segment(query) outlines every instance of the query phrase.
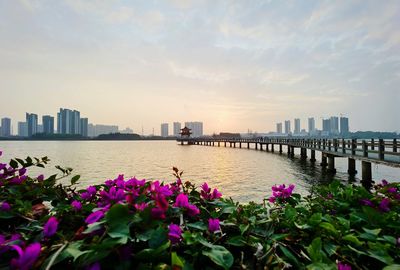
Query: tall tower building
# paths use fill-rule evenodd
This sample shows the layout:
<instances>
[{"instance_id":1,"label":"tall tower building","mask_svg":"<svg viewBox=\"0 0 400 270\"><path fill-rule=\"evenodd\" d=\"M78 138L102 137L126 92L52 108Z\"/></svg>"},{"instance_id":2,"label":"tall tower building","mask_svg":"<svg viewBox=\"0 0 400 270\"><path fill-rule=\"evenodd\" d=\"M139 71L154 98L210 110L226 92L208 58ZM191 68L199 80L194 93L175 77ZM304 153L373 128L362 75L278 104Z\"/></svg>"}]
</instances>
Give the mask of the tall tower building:
<instances>
[{"instance_id":1,"label":"tall tower building","mask_svg":"<svg viewBox=\"0 0 400 270\"><path fill-rule=\"evenodd\" d=\"M28 127L26 122L18 122L18 136L23 137L27 137L28 135Z\"/></svg>"},{"instance_id":2,"label":"tall tower building","mask_svg":"<svg viewBox=\"0 0 400 270\"><path fill-rule=\"evenodd\" d=\"M199 137L203 136L203 122L185 122L185 126L191 129L192 135L194 137Z\"/></svg>"},{"instance_id":3,"label":"tall tower building","mask_svg":"<svg viewBox=\"0 0 400 270\"><path fill-rule=\"evenodd\" d=\"M334 134L339 134L339 121L338 117L332 116L330 119L331 129L331 133Z\"/></svg>"},{"instance_id":4,"label":"tall tower building","mask_svg":"<svg viewBox=\"0 0 400 270\"><path fill-rule=\"evenodd\" d=\"M180 134L181 127L181 123L179 122L174 122L173 125L173 135L175 136L179 136Z\"/></svg>"},{"instance_id":5,"label":"tall tower building","mask_svg":"<svg viewBox=\"0 0 400 270\"><path fill-rule=\"evenodd\" d=\"M284 122L285 126L285 133L287 134L291 134L291 125L290 120L287 120Z\"/></svg>"},{"instance_id":6,"label":"tall tower building","mask_svg":"<svg viewBox=\"0 0 400 270\"><path fill-rule=\"evenodd\" d=\"M315 132L315 119L313 117L309 117L311 118L308 118L308 132L311 134Z\"/></svg>"},{"instance_id":7,"label":"tall tower building","mask_svg":"<svg viewBox=\"0 0 400 270\"><path fill-rule=\"evenodd\" d=\"M349 119L346 117L340 117L340 133L343 137L344 136L348 135L349 131Z\"/></svg>"},{"instance_id":8,"label":"tall tower building","mask_svg":"<svg viewBox=\"0 0 400 270\"><path fill-rule=\"evenodd\" d=\"M331 120L329 119L323 119L322 122L322 131L328 133L332 132L331 131Z\"/></svg>"},{"instance_id":9,"label":"tall tower building","mask_svg":"<svg viewBox=\"0 0 400 270\"><path fill-rule=\"evenodd\" d=\"M85 137L89 136L88 135L88 118L81 118L80 121L80 135L84 136Z\"/></svg>"},{"instance_id":10,"label":"tall tower building","mask_svg":"<svg viewBox=\"0 0 400 270\"><path fill-rule=\"evenodd\" d=\"M28 135L29 137L37 133L38 133L38 114L26 113L26 119Z\"/></svg>"},{"instance_id":11,"label":"tall tower building","mask_svg":"<svg viewBox=\"0 0 400 270\"><path fill-rule=\"evenodd\" d=\"M277 123L276 126L276 131L278 134L282 134L282 123Z\"/></svg>"},{"instance_id":12,"label":"tall tower building","mask_svg":"<svg viewBox=\"0 0 400 270\"><path fill-rule=\"evenodd\" d=\"M161 126L161 136L164 137L168 137L169 133L168 135L168 123L162 123Z\"/></svg>"},{"instance_id":13,"label":"tall tower building","mask_svg":"<svg viewBox=\"0 0 400 270\"><path fill-rule=\"evenodd\" d=\"M295 119L294 120L294 126L295 124L294 132L295 134L299 134L301 130L300 124L300 120L301 119L297 118Z\"/></svg>"},{"instance_id":14,"label":"tall tower building","mask_svg":"<svg viewBox=\"0 0 400 270\"><path fill-rule=\"evenodd\" d=\"M44 115L43 117L42 115L43 132L47 134L54 134L54 117L48 115Z\"/></svg>"},{"instance_id":15,"label":"tall tower building","mask_svg":"<svg viewBox=\"0 0 400 270\"><path fill-rule=\"evenodd\" d=\"M72 110L71 127L70 134L74 134L76 135L80 134L80 112L76 110L74 110L73 112Z\"/></svg>"},{"instance_id":16,"label":"tall tower building","mask_svg":"<svg viewBox=\"0 0 400 270\"><path fill-rule=\"evenodd\" d=\"M11 136L11 119L9 118L3 118L2 117L1 122L0 136L4 137L8 137Z\"/></svg>"}]
</instances>

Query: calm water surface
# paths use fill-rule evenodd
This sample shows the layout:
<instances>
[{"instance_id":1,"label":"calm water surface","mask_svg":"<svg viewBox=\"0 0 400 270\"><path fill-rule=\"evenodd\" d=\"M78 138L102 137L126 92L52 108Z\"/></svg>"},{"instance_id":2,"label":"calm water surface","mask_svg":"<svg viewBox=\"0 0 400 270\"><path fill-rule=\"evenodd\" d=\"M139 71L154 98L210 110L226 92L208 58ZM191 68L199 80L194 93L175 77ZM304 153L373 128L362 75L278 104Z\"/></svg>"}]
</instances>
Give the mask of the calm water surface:
<instances>
[{"instance_id":1,"label":"calm water surface","mask_svg":"<svg viewBox=\"0 0 400 270\"><path fill-rule=\"evenodd\" d=\"M319 165L321 155L317 152L317 161L314 165L308 161L301 161L297 153L296 157L291 159L285 154L266 152L245 149L203 146L182 146L173 141L0 141L0 148L4 153L1 158L2 162L10 158L32 156L40 157L47 156L52 160L47 169L36 168L31 172L49 174L59 172L53 167L57 165L74 168L74 174L81 174L80 182L82 186L101 183L108 179L113 179L119 174L123 174L127 177L135 176L140 179L161 180L168 182L173 181L172 167L175 166L184 171L183 180L189 180L197 184L202 184L205 180L213 187L219 188L225 197L231 197L242 202L255 201L261 202L263 198L270 195L271 185L283 183L288 184L292 183L296 184L296 191L305 195L313 184L332 181L332 177L325 174ZM373 165L373 178L377 180L400 181L400 169L378 165ZM338 173L334 177L343 181L360 181L356 178L351 179L347 174L347 159L338 157L335 161ZM359 161L356 168L361 172L361 167Z\"/></svg>"}]
</instances>

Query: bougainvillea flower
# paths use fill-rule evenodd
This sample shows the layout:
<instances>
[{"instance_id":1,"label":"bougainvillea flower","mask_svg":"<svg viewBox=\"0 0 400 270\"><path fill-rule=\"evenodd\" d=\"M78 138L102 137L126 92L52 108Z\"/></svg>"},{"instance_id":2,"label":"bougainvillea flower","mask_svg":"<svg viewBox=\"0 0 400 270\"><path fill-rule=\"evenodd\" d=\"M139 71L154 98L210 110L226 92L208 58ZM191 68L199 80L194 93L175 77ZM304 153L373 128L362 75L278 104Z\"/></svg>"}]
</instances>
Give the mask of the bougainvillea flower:
<instances>
[{"instance_id":1,"label":"bougainvillea flower","mask_svg":"<svg viewBox=\"0 0 400 270\"><path fill-rule=\"evenodd\" d=\"M189 207L189 203L188 196L186 194L182 193L180 193L176 198L176 203L175 201L174 207L181 207L185 208Z\"/></svg>"},{"instance_id":2,"label":"bougainvillea flower","mask_svg":"<svg viewBox=\"0 0 400 270\"><path fill-rule=\"evenodd\" d=\"M218 199L222 197L222 194L216 189L214 189L212 194L212 198L213 200Z\"/></svg>"},{"instance_id":3,"label":"bougainvillea flower","mask_svg":"<svg viewBox=\"0 0 400 270\"><path fill-rule=\"evenodd\" d=\"M338 262L337 266L338 270L350 270L352 269L351 266L341 262Z\"/></svg>"},{"instance_id":4,"label":"bougainvillea flower","mask_svg":"<svg viewBox=\"0 0 400 270\"><path fill-rule=\"evenodd\" d=\"M361 199L360 202L362 205L373 207L375 206L372 201L371 201L368 199Z\"/></svg>"},{"instance_id":5,"label":"bougainvillea flower","mask_svg":"<svg viewBox=\"0 0 400 270\"><path fill-rule=\"evenodd\" d=\"M98 221L105 216L104 215L104 214L102 210L101 210L94 212L89 215L85 220L85 223L90 224L94 223Z\"/></svg>"},{"instance_id":6,"label":"bougainvillea flower","mask_svg":"<svg viewBox=\"0 0 400 270\"><path fill-rule=\"evenodd\" d=\"M148 204L144 202L143 202L139 204L136 204L134 205L136 210L140 211L144 211L148 206Z\"/></svg>"},{"instance_id":7,"label":"bougainvillea flower","mask_svg":"<svg viewBox=\"0 0 400 270\"><path fill-rule=\"evenodd\" d=\"M169 205L168 201L166 199L162 194L158 194L155 199L157 207L163 210L164 211L166 211L168 209Z\"/></svg>"},{"instance_id":8,"label":"bougainvillea flower","mask_svg":"<svg viewBox=\"0 0 400 270\"><path fill-rule=\"evenodd\" d=\"M395 187L391 187L387 189L387 192L392 193L397 193L397 188Z\"/></svg>"},{"instance_id":9,"label":"bougainvillea flower","mask_svg":"<svg viewBox=\"0 0 400 270\"><path fill-rule=\"evenodd\" d=\"M100 270L101 268L100 264L97 262L93 264L92 264L85 269L87 270Z\"/></svg>"},{"instance_id":10,"label":"bougainvillea flower","mask_svg":"<svg viewBox=\"0 0 400 270\"><path fill-rule=\"evenodd\" d=\"M190 204L189 205L186 209L187 209L187 212L189 216L194 216L200 214L200 210L194 205Z\"/></svg>"},{"instance_id":11,"label":"bougainvillea flower","mask_svg":"<svg viewBox=\"0 0 400 270\"><path fill-rule=\"evenodd\" d=\"M215 232L220 230L220 220L218 219L214 219L210 218L208 221L208 230L211 232Z\"/></svg>"},{"instance_id":12,"label":"bougainvillea flower","mask_svg":"<svg viewBox=\"0 0 400 270\"><path fill-rule=\"evenodd\" d=\"M379 210L383 212L389 212L390 210L389 206L390 204L390 200L388 198L384 198L384 200L383 198L379 205Z\"/></svg>"},{"instance_id":13,"label":"bougainvillea flower","mask_svg":"<svg viewBox=\"0 0 400 270\"><path fill-rule=\"evenodd\" d=\"M41 247L40 243L34 243L26 247L24 251L22 248L16 245L12 245L12 249L13 247L17 252L19 256L18 258L14 259L11 260L11 264L12 268L23 270L27 270L31 268L34 264L39 256L41 251Z\"/></svg>"},{"instance_id":14,"label":"bougainvillea flower","mask_svg":"<svg viewBox=\"0 0 400 270\"><path fill-rule=\"evenodd\" d=\"M273 192L272 197L269 198L269 201L273 203L277 201L275 200L279 198L282 199L286 199L290 197L295 187L295 185L291 184L287 189L284 184L282 185L276 185L271 188Z\"/></svg>"},{"instance_id":15,"label":"bougainvillea flower","mask_svg":"<svg viewBox=\"0 0 400 270\"><path fill-rule=\"evenodd\" d=\"M81 202L80 202L76 200L74 200L71 204L71 206L75 209L73 210L80 211L82 209L82 205Z\"/></svg>"},{"instance_id":16,"label":"bougainvillea flower","mask_svg":"<svg viewBox=\"0 0 400 270\"><path fill-rule=\"evenodd\" d=\"M158 207L156 207L151 209L151 214L153 218L158 219L164 219L166 218L165 211L162 209Z\"/></svg>"},{"instance_id":17,"label":"bougainvillea flower","mask_svg":"<svg viewBox=\"0 0 400 270\"><path fill-rule=\"evenodd\" d=\"M100 196L101 196L103 202L107 204L108 203L112 202L117 203L125 199L125 193L123 189L114 187L111 187L109 191L108 192L104 190L100 192Z\"/></svg>"},{"instance_id":18,"label":"bougainvillea flower","mask_svg":"<svg viewBox=\"0 0 400 270\"><path fill-rule=\"evenodd\" d=\"M387 180L383 179L382 181L382 185L385 186L389 184Z\"/></svg>"},{"instance_id":19,"label":"bougainvillea flower","mask_svg":"<svg viewBox=\"0 0 400 270\"><path fill-rule=\"evenodd\" d=\"M46 223L43 228L43 233L44 237L48 238L54 235L57 231L58 226L59 222L58 222L57 218L56 218L52 216L49 219Z\"/></svg>"},{"instance_id":20,"label":"bougainvillea flower","mask_svg":"<svg viewBox=\"0 0 400 270\"><path fill-rule=\"evenodd\" d=\"M176 244L180 242L182 237L182 233L181 229L178 225L174 224L170 224L169 227L168 239L170 240L172 244Z\"/></svg>"},{"instance_id":21,"label":"bougainvillea flower","mask_svg":"<svg viewBox=\"0 0 400 270\"><path fill-rule=\"evenodd\" d=\"M10 211L11 207L9 203L7 202L3 202L1 203L0 204L0 211L4 211L5 212Z\"/></svg>"},{"instance_id":22,"label":"bougainvillea flower","mask_svg":"<svg viewBox=\"0 0 400 270\"><path fill-rule=\"evenodd\" d=\"M44 180L44 176L42 173L41 175L37 176L37 180L40 181L40 182Z\"/></svg>"},{"instance_id":23,"label":"bougainvillea flower","mask_svg":"<svg viewBox=\"0 0 400 270\"><path fill-rule=\"evenodd\" d=\"M81 198L85 200L89 200L93 198L97 192L96 188L93 186L89 186L86 190L86 192L81 193Z\"/></svg>"},{"instance_id":24,"label":"bougainvillea flower","mask_svg":"<svg viewBox=\"0 0 400 270\"><path fill-rule=\"evenodd\" d=\"M19 175L21 176L25 174L27 170L25 169L27 168L23 168L19 169Z\"/></svg>"}]
</instances>

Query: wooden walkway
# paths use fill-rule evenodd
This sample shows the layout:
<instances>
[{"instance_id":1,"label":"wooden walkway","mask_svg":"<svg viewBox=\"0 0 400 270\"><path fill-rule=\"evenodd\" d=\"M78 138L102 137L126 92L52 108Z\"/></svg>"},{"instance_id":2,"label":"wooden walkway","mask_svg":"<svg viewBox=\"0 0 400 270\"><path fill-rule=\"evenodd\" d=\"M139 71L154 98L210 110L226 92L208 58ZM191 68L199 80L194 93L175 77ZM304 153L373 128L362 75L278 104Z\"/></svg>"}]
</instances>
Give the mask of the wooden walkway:
<instances>
[{"instance_id":1,"label":"wooden walkway","mask_svg":"<svg viewBox=\"0 0 400 270\"><path fill-rule=\"evenodd\" d=\"M307 139L285 138L275 138L261 137L252 139L236 138L221 138L204 137L200 138L179 138L176 140L182 144L233 147L261 150L283 153L283 145L289 156L293 157L295 148L300 148L300 158L307 159L307 150L310 154L310 161L315 163L315 151L320 151L322 154L321 166L327 166L327 172L336 173L335 164L335 157L339 157L348 158L348 174L357 174L355 160L360 160L362 163L362 180L367 181L372 181L371 163L375 163L393 167L400 168L400 143L395 139L391 140L375 139L368 140L346 139Z\"/></svg>"}]
</instances>

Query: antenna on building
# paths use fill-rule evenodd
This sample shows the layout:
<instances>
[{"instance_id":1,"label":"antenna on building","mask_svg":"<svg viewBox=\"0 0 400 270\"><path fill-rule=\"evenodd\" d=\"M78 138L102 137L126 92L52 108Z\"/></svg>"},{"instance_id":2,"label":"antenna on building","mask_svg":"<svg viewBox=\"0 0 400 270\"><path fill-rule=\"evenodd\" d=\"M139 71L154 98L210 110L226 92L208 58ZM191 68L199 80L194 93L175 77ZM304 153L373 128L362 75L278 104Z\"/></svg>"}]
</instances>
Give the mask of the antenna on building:
<instances>
[{"instance_id":1,"label":"antenna on building","mask_svg":"<svg viewBox=\"0 0 400 270\"><path fill-rule=\"evenodd\" d=\"M144 136L144 132L143 125L141 126L142 132L142 136Z\"/></svg>"}]
</instances>

